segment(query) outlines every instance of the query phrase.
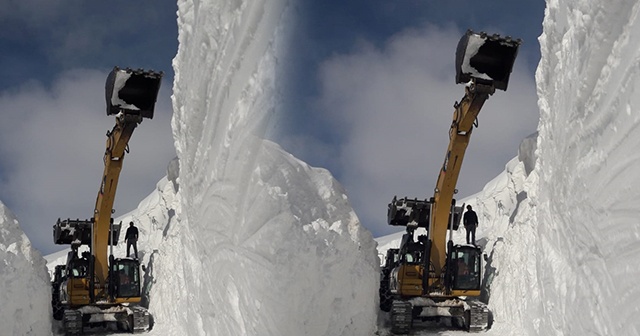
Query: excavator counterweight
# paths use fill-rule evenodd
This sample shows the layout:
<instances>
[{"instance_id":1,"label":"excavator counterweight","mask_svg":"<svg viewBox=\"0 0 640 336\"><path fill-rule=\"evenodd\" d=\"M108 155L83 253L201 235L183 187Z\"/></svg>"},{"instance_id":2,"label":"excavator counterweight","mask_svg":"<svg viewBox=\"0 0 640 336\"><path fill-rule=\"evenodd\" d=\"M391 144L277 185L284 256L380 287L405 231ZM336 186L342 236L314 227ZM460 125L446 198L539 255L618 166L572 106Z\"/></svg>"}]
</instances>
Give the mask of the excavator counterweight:
<instances>
[{"instance_id":1,"label":"excavator counterweight","mask_svg":"<svg viewBox=\"0 0 640 336\"><path fill-rule=\"evenodd\" d=\"M456 84L467 83L475 79L478 83L493 85L496 89L507 90L509 80L521 40L508 37L502 37L496 34L490 35L483 33L475 33L470 30L460 39L456 52Z\"/></svg>"}]
</instances>

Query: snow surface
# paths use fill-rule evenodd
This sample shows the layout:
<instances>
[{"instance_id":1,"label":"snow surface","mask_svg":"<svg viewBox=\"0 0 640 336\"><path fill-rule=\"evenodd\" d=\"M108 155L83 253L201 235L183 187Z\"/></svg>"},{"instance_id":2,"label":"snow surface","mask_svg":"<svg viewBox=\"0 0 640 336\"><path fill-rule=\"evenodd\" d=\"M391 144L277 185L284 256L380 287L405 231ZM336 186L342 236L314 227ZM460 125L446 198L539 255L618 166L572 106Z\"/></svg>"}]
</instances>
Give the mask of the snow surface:
<instances>
[{"instance_id":1,"label":"snow surface","mask_svg":"<svg viewBox=\"0 0 640 336\"><path fill-rule=\"evenodd\" d=\"M20 228L15 215L0 201L0 335L51 335L52 312L50 303L51 295L49 277L44 259L31 245L29 241Z\"/></svg>"},{"instance_id":2,"label":"snow surface","mask_svg":"<svg viewBox=\"0 0 640 336\"><path fill-rule=\"evenodd\" d=\"M136 210L119 219L136 221L141 229L140 251L145 269L145 300L154 317L153 335L389 335L383 314L376 329L378 268L374 240L360 226L341 187L326 170L309 167L260 137L266 117L272 112L276 32L285 1L246 1L179 1L180 49L173 64L176 71L173 129L178 159L170 164L167 176ZM640 159L639 113L640 3L624 1L548 0L541 43L542 58L536 76L541 114L538 133L523 140L517 157L506 164L504 172L488 183L480 193L458 202L472 204L480 218L477 239L487 256L484 297L496 319L489 335L639 335L640 288L637 284L640 245L639 206L640 175L635 169ZM48 285L42 264L6 208L0 207L1 296L0 324L16 328L14 334L47 334L50 321ZM379 252L397 245L400 234L377 238ZM412 335L455 335L460 331L417 329ZM463 229L454 233L454 241L463 242ZM115 253L123 256L123 245Z\"/></svg>"},{"instance_id":3,"label":"snow surface","mask_svg":"<svg viewBox=\"0 0 640 336\"><path fill-rule=\"evenodd\" d=\"M273 1L197 2L193 5L181 0L179 4L179 50L174 62L175 77L173 101L174 107L173 129L180 167L179 177L181 208L175 235L171 235L158 249L158 263L153 266L155 283L151 290L150 308L160 330L168 334L209 335L371 335L375 329L378 271L375 244L369 232L361 227L342 189L326 170L311 168L284 152L275 144L262 140L266 119L274 108L275 33L286 3Z\"/></svg>"}]
</instances>

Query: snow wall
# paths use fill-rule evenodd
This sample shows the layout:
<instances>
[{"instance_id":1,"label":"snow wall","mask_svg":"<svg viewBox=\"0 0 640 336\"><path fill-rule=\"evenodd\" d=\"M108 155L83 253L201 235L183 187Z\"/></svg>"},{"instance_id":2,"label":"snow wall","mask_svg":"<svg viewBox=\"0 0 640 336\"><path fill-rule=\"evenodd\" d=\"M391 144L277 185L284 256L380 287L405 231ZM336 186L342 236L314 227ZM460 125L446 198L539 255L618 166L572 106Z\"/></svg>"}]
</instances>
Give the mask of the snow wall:
<instances>
[{"instance_id":1,"label":"snow wall","mask_svg":"<svg viewBox=\"0 0 640 336\"><path fill-rule=\"evenodd\" d=\"M172 124L180 171L176 181L180 203L153 254L152 273L153 282L149 295L149 307L154 317L154 333L200 335L370 335L376 330L378 262L373 239L360 225L341 187L326 170L311 168L284 152L275 144L262 140L268 118L275 110L275 72L279 25L286 8L286 1L247 1L178 1L179 50L174 61L175 78L173 99L174 113Z\"/></svg>"},{"instance_id":2,"label":"snow wall","mask_svg":"<svg viewBox=\"0 0 640 336\"><path fill-rule=\"evenodd\" d=\"M14 214L0 201L0 321L1 335L51 335L52 312L50 303L51 299L50 283L45 261L39 253L32 248L31 243L20 228Z\"/></svg>"},{"instance_id":3,"label":"snow wall","mask_svg":"<svg viewBox=\"0 0 640 336\"><path fill-rule=\"evenodd\" d=\"M638 284L640 257L640 205L640 176L638 172L640 135L640 47L640 3L635 1L548 0L544 23L544 32L540 39L542 58L536 76L541 114L539 129L539 159L536 171L539 177L536 218L541 253L537 263L542 299L540 304L549 318L540 328L542 334L562 333L569 335L593 334L604 335L638 335L640 328L638 319L640 291Z\"/></svg>"}]
</instances>

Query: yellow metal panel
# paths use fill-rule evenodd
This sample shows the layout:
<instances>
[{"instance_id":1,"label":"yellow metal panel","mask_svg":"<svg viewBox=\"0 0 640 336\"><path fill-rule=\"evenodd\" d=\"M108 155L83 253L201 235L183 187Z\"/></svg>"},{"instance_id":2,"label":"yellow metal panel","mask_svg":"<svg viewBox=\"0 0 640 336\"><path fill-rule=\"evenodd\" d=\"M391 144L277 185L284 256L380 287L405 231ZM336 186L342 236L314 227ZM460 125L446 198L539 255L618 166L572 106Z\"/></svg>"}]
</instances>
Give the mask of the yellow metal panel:
<instances>
[{"instance_id":1,"label":"yellow metal panel","mask_svg":"<svg viewBox=\"0 0 640 336\"><path fill-rule=\"evenodd\" d=\"M141 302L141 297L132 297L128 298L116 298L115 303L121 304L124 303L137 303Z\"/></svg>"},{"instance_id":2,"label":"yellow metal panel","mask_svg":"<svg viewBox=\"0 0 640 336\"><path fill-rule=\"evenodd\" d=\"M462 296L479 297L481 293L481 291L479 290L452 290L451 295L454 296Z\"/></svg>"}]
</instances>

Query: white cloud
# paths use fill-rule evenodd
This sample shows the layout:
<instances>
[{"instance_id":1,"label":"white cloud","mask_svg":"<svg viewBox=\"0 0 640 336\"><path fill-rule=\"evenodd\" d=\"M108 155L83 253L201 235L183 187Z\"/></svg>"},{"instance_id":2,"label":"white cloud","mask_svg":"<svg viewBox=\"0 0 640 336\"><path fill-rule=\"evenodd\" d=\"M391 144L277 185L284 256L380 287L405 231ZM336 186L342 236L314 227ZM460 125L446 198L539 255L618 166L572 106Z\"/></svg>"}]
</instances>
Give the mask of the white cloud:
<instances>
[{"instance_id":1,"label":"white cloud","mask_svg":"<svg viewBox=\"0 0 640 336\"><path fill-rule=\"evenodd\" d=\"M4 177L0 184L0 197L16 214L24 230L37 248L47 252L57 249L52 243L51 228L58 217L87 218L92 216L103 167L103 157L107 131L113 127L115 118L106 116L104 89L107 73L93 70L74 70L62 74L49 89L35 82L0 94L0 104L3 108L2 122L0 126L0 163ZM166 166L175 153L170 125L170 85L166 79L159 95L154 120L145 120L136 130L130 143L131 153L126 156L115 203L116 215L120 215L134 208L154 187L156 182L166 174Z\"/></svg>"},{"instance_id":2,"label":"white cloud","mask_svg":"<svg viewBox=\"0 0 640 336\"><path fill-rule=\"evenodd\" d=\"M376 234L393 231L386 224L386 205L394 195L427 198L432 196L438 173L445 156L454 103L464 95L463 87L455 84L455 48L463 32L454 28L440 28L429 26L422 29L410 29L395 35L380 48L363 43L348 55L337 55L325 61L320 70L322 89L318 104L340 137L346 139L337 149L341 182L346 186L352 203L363 223ZM498 91L488 100L479 116L479 128L475 130L465 158L458 185L461 197L480 191L484 184L504 170L504 165L517 154L517 149L521 140L536 130L538 115L535 86L532 74L526 73L526 63L518 59L512 76L508 92Z\"/></svg>"}]
</instances>

